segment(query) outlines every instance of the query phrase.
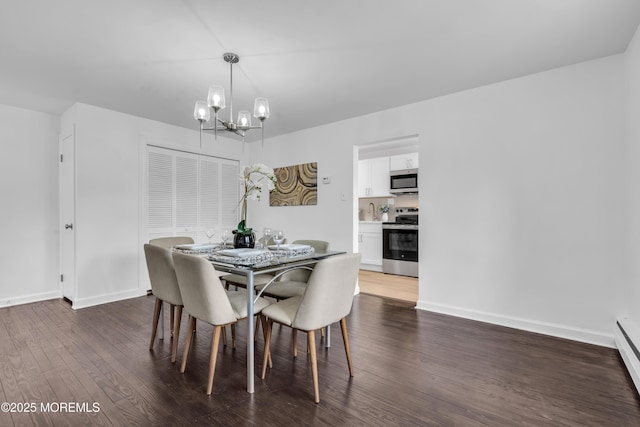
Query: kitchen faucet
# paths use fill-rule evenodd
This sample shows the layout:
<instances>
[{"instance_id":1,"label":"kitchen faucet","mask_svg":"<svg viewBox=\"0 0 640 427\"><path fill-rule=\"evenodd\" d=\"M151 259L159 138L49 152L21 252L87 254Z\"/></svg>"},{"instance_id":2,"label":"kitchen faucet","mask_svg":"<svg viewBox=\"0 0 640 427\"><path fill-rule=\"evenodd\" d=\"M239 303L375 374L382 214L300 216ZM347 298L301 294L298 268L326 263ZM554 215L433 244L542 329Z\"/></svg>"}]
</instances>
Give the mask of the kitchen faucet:
<instances>
[{"instance_id":1,"label":"kitchen faucet","mask_svg":"<svg viewBox=\"0 0 640 427\"><path fill-rule=\"evenodd\" d=\"M375 205L371 202L370 201L369 206L371 210L372 216L372 220L374 221L378 220L375 213Z\"/></svg>"}]
</instances>

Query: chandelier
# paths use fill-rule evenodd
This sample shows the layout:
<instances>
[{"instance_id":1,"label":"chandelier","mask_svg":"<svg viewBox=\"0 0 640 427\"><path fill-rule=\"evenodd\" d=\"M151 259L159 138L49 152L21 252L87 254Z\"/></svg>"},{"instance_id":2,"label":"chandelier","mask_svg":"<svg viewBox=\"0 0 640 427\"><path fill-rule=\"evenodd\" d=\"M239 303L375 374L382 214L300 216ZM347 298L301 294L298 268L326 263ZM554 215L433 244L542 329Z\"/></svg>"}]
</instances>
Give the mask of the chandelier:
<instances>
[{"instance_id":1,"label":"chandelier","mask_svg":"<svg viewBox=\"0 0 640 427\"><path fill-rule=\"evenodd\" d=\"M219 111L226 108L224 87L220 86L210 86L208 94L207 101L196 101L194 112L194 117L200 124L200 143L202 142L202 131L213 131L216 139L218 130L231 132L242 137L244 143L245 134L248 130L257 129L262 129L262 144L264 144L264 130L263 123L270 115L268 99L260 97L255 99L253 116L260 121L260 125L252 125L251 120L251 115L249 111L243 110L238 112L237 121L233 122L233 65L238 63L240 59L238 55L233 53L224 53L223 58L230 66L230 88L229 111L229 119L225 120L219 117ZM205 127L205 123L209 121L211 117L211 109L214 113L214 119L212 127Z\"/></svg>"}]
</instances>

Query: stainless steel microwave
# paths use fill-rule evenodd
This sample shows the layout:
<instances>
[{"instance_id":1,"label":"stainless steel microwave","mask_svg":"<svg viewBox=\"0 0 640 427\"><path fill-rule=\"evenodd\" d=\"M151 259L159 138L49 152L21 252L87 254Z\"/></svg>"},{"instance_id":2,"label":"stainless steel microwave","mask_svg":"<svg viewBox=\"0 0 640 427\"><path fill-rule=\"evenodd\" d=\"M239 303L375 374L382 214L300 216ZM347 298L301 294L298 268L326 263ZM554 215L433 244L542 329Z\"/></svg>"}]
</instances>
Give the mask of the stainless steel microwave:
<instances>
[{"instance_id":1,"label":"stainless steel microwave","mask_svg":"<svg viewBox=\"0 0 640 427\"><path fill-rule=\"evenodd\" d=\"M418 193L418 169L406 169L402 170L390 171L390 193L395 194L413 194Z\"/></svg>"}]
</instances>

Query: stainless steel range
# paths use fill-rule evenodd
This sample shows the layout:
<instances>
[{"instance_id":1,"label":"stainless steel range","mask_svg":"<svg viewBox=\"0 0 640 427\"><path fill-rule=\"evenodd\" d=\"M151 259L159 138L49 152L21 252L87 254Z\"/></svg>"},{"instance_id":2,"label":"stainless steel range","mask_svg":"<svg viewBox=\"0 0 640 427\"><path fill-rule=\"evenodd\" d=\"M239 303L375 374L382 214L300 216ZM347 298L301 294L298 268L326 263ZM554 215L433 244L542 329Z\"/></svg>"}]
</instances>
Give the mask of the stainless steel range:
<instances>
[{"instance_id":1,"label":"stainless steel range","mask_svg":"<svg viewBox=\"0 0 640 427\"><path fill-rule=\"evenodd\" d=\"M416 206L407 208L395 208L395 222L385 222L382 224L383 240L383 263L382 267L384 273L408 276L413 277L418 277L418 216L419 210Z\"/></svg>"}]
</instances>

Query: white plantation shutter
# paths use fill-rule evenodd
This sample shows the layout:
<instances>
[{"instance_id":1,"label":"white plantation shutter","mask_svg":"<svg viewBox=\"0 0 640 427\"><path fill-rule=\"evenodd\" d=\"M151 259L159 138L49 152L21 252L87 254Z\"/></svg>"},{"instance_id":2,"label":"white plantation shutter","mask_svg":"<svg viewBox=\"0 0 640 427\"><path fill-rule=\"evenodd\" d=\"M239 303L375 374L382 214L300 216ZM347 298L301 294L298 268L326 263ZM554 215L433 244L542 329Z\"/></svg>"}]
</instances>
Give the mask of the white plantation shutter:
<instances>
[{"instance_id":1,"label":"white plantation shutter","mask_svg":"<svg viewBox=\"0 0 640 427\"><path fill-rule=\"evenodd\" d=\"M158 229L173 227L173 159L171 155L163 153L153 152L149 152L148 157L148 227Z\"/></svg>"},{"instance_id":2,"label":"white plantation shutter","mask_svg":"<svg viewBox=\"0 0 640 427\"><path fill-rule=\"evenodd\" d=\"M228 161L221 164L221 190L220 205L221 225L226 228L235 229L240 217L240 207L238 204L240 195L239 190L240 186L239 175L240 173L238 165Z\"/></svg>"},{"instance_id":3,"label":"white plantation shutter","mask_svg":"<svg viewBox=\"0 0 640 427\"><path fill-rule=\"evenodd\" d=\"M207 241L204 231L208 228L213 228L218 236L214 239L219 240L219 232L224 228L233 228L237 223L238 214L236 210L239 194L238 178L239 172L239 162L156 147L148 145L147 150L146 198L147 202L147 239L168 236L191 236L197 242Z\"/></svg>"},{"instance_id":4,"label":"white plantation shutter","mask_svg":"<svg viewBox=\"0 0 640 427\"><path fill-rule=\"evenodd\" d=\"M197 156L193 155L187 158L183 152L175 157L175 169L176 173L175 177L176 187L176 218L175 223L176 227L193 228L198 228L198 161Z\"/></svg>"},{"instance_id":5,"label":"white plantation shutter","mask_svg":"<svg viewBox=\"0 0 640 427\"><path fill-rule=\"evenodd\" d=\"M202 226L214 228L219 225L219 209L221 202L220 197L221 193L220 186L220 165L218 161L214 161L204 156L200 158L200 222Z\"/></svg>"}]
</instances>

